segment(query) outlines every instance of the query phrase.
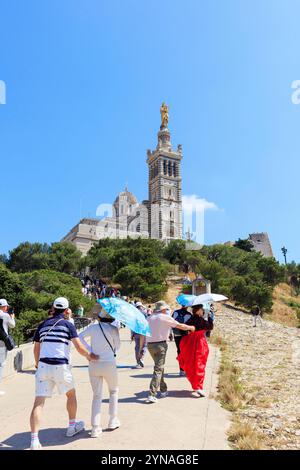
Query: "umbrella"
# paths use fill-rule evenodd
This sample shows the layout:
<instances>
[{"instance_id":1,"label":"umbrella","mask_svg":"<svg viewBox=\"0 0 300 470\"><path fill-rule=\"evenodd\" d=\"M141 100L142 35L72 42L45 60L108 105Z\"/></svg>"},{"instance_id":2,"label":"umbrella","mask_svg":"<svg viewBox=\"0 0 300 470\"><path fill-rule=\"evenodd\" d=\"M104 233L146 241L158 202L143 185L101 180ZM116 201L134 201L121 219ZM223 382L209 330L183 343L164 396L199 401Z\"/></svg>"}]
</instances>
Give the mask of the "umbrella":
<instances>
[{"instance_id":1,"label":"umbrella","mask_svg":"<svg viewBox=\"0 0 300 470\"><path fill-rule=\"evenodd\" d=\"M218 294L212 294L214 293L210 294L203 294L195 297L194 302L193 300L193 305L197 305L202 304L209 302L217 302L227 300L228 298L222 295Z\"/></svg>"},{"instance_id":2,"label":"umbrella","mask_svg":"<svg viewBox=\"0 0 300 470\"><path fill-rule=\"evenodd\" d=\"M107 313L112 317L124 324L133 331L138 334L146 336L151 336L151 331L148 322L142 312L132 305L122 299L118 298L104 298L97 301Z\"/></svg>"},{"instance_id":3,"label":"umbrella","mask_svg":"<svg viewBox=\"0 0 300 470\"><path fill-rule=\"evenodd\" d=\"M193 302L196 297L195 295L183 294L182 292L180 295L176 297L176 299L177 303L183 306L184 306L188 307L193 305Z\"/></svg>"}]
</instances>

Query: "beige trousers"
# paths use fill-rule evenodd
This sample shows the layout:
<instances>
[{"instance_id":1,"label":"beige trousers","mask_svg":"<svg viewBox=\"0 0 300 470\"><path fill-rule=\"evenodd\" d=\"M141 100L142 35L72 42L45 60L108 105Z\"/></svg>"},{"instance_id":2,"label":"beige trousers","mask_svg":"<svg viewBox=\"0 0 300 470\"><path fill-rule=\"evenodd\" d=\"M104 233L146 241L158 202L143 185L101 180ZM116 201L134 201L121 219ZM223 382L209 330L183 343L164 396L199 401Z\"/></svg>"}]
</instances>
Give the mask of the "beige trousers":
<instances>
[{"instance_id":1,"label":"beige trousers","mask_svg":"<svg viewBox=\"0 0 300 470\"><path fill-rule=\"evenodd\" d=\"M101 422L101 409L103 393L103 379L107 383L110 397L109 400L109 413L110 419L117 418L118 402L118 379L116 363L114 362L91 361L89 365L89 376L93 392L93 396L91 416L91 426L100 426Z\"/></svg>"}]
</instances>

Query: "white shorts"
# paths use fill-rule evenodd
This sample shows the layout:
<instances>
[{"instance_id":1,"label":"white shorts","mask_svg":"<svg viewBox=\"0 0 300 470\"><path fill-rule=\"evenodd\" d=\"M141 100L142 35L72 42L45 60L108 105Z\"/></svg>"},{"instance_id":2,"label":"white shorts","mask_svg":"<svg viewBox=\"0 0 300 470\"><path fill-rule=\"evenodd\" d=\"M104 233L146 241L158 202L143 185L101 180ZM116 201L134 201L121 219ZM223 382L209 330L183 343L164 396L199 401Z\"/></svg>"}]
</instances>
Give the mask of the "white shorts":
<instances>
[{"instance_id":1,"label":"white shorts","mask_svg":"<svg viewBox=\"0 0 300 470\"><path fill-rule=\"evenodd\" d=\"M35 375L36 383L36 390L35 395L45 397L51 397L56 386L59 394L65 394L71 390L75 388L74 382L70 366L66 364L58 365L52 365L40 362L39 363L38 368Z\"/></svg>"}]
</instances>

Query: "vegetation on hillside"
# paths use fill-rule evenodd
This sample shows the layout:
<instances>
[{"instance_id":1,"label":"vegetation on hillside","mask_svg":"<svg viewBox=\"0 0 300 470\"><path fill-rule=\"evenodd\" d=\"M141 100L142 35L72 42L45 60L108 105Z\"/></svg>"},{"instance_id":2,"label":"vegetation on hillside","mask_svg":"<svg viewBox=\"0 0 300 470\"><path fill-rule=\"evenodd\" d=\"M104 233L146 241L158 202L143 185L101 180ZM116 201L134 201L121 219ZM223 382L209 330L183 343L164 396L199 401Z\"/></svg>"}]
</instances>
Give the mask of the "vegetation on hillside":
<instances>
[{"instance_id":1,"label":"vegetation on hillside","mask_svg":"<svg viewBox=\"0 0 300 470\"><path fill-rule=\"evenodd\" d=\"M168 246L165 252L165 255L170 263L178 262L187 273L190 270L196 273L201 274L212 282L212 290L223 294L233 300L238 304L250 308L252 305L257 304L267 311L271 309L272 305L272 294L274 286L283 280L285 276L285 269L273 258L266 258L256 252L249 252L243 249L222 245L205 246L200 250L196 250L186 251L184 242L178 241Z\"/></svg>"},{"instance_id":2,"label":"vegetation on hillside","mask_svg":"<svg viewBox=\"0 0 300 470\"><path fill-rule=\"evenodd\" d=\"M135 296L151 301L155 301L162 297L167 289L166 279L170 268L169 264L164 256L165 245L161 242L157 240L141 239L108 239L100 240L96 245L92 247L84 263L91 268L95 275L106 279L110 279L121 286L122 293L126 295Z\"/></svg>"},{"instance_id":3,"label":"vegetation on hillside","mask_svg":"<svg viewBox=\"0 0 300 470\"><path fill-rule=\"evenodd\" d=\"M68 242L59 242L49 245L45 243L34 243L24 242L19 245L9 253L9 256L5 264L11 271L18 272L30 272L34 270L45 269L49 269L66 273L72 273L79 270L82 264L82 259L81 254L74 245Z\"/></svg>"},{"instance_id":4,"label":"vegetation on hillside","mask_svg":"<svg viewBox=\"0 0 300 470\"><path fill-rule=\"evenodd\" d=\"M11 272L4 264L0 263L0 289L1 297L7 298L10 304L14 307L17 318L16 328L11 332L18 344L27 340L31 335L31 331L42 320L48 316L48 310L52 304L55 297L61 296L65 296L69 299L71 308L74 309L81 303L88 312L92 307L93 303L87 298L82 296L81 291L81 284L79 280L68 274L52 270L37 270L26 273Z\"/></svg>"},{"instance_id":5,"label":"vegetation on hillside","mask_svg":"<svg viewBox=\"0 0 300 470\"><path fill-rule=\"evenodd\" d=\"M270 311L272 306L272 294L274 286L286 279L287 271L273 258L265 258L257 252L253 252L244 240L238 241L234 247L222 245L205 246L201 249L187 250L185 241L173 241L167 245L160 241L149 239L103 239L93 246L86 257L82 257L80 253L71 243L63 242L48 244L24 242L10 252L8 257L2 255L0 259L0 288L2 297L6 297L15 308L19 319L19 331L24 330L24 325L29 328L45 316L53 298L58 295L64 295L70 299L72 309L82 302L87 311L91 306L89 301L81 295L80 281L71 275L88 266L94 276L119 285L123 294L149 301L156 301L163 297L167 289L167 277L173 265L179 266L180 270L187 273L191 271L212 280L212 291L222 293L238 304L248 308L257 303L266 311ZM288 268L288 274L292 279L296 290L300 277L300 266L292 264Z\"/></svg>"}]
</instances>

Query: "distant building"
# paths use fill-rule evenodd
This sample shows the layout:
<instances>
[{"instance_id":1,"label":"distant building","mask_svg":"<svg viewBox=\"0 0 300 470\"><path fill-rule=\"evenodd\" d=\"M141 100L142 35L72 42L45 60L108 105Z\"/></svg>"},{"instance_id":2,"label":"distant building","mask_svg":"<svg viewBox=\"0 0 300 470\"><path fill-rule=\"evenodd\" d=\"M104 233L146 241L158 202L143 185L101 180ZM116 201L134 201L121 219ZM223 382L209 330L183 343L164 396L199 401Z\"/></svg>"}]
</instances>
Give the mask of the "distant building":
<instances>
[{"instance_id":1,"label":"distant building","mask_svg":"<svg viewBox=\"0 0 300 470\"><path fill-rule=\"evenodd\" d=\"M260 233L257 233L249 234L249 239L252 243L255 251L260 252L263 256L268 257L274 257L273 252L271 244L269 238L268 233L264 232Z\"/></svg>"},{"instance_id":2,"label":"distant building","mask_svg":"<svg viewBox=\"0 0 300 470\"><path fill-rule=\"evenodd\" d=\"M158 239L166 241L177 239L182 239L182 205L181 182L181 173L180 169L182 157L182 146L178 145L176 151L172 148L170 131L168 129L168 107L163 103L160 110L162 119L156 149L147 151L148 177L148 199L139 203L136 198L127 188L118 195L112 207L112 215L103 219L91 218L81 219L79 223L70 230L63 240L72 242L83 254L87 254L94 243L104 238L137 238L137 237Z\"/></svg>"},{"instance_id":3,"label":"distant building","mask_svg":"<svg viewBox=\"0 0 300 470\"><path fill-rule=\"evenodd\" d=\"M252 243L254 251L259 252L264 256L267 257L274 257L273 252L271 244L269 238L268 233L264 232L260 233L255 233L249 234L248 241L249 239ZM233 241L228 241L224 243L224 245L229 246L234 246L235 242Z\"/></svg>"}]
</instances>

